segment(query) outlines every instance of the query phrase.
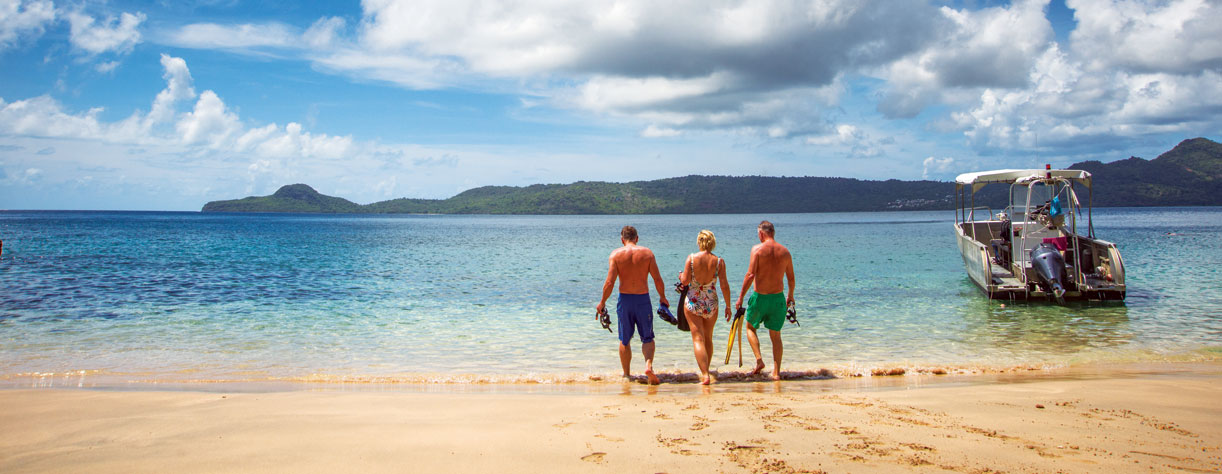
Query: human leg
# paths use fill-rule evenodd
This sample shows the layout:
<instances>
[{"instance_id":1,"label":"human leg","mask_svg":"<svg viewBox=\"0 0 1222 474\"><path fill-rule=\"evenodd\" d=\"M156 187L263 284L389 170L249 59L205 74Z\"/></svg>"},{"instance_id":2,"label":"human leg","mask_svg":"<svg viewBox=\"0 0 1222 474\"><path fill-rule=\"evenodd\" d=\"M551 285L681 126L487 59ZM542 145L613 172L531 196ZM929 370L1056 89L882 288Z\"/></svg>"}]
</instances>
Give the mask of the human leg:
<instances>
[{"instance_id":1,"label":"human leg","mask_svg":"<svg viewBox=\"0 0 1222 474\"><path fill-rule=\"evenodd\" d=\"M765 365L762 359L762 354L758 337L756 331L756 327L748 321L746 325L749 330L747 332L747 337L756 361L755 368L751 371L751 375L756 375L761 372Z\"/></svg>"},{"instance_id":2,"label":"human leg","mask_svg":"<svg viewBox=\"0 0 1222 474\"><path fill-rule=\"evenodd\" d=\"M704 346L706 348L705 367L707 368L711 367L713 348L712 336L714 327L717 321L715 312L712 317L704 318L701 322L701 326L703 334ZM711 373L706 369L706 383L712 383Z\"/></svg>"},{"instance_id":3,"label":"human leg","mask_svg":"<svg viewBox=\"0 0 1222 474\"><path fill-rule=\"evenodd\" d=\"M748 340L756 360L755 368L751 371L751 375L755 375L760 373L764 367L758 336L756 332L759 325L763 322L765 313L761 311L759 299L760 295L753 291L748 299L745 320L746 325L749 330L747 333Z\"/></svg>"},{"instance_id":4,"label":"human leg","mask_svg":"<svg viewBox=\"0 0 1222 474\"><path fill-rule=\"evenodd\" d=\"M772 349L774 361L774 367L772 373L772 380L780 380L780 369L783 352L783 346L780 333L781 332L769 329L769 333L772 345Z\"/></svg>"},{"instance_id":5,"label":"human leg","mask_svg":"<svg viewBox=\"0 0 1222 474\"><path fill-rule=\"evenodd\" d=\"M619 355L623 372L623 377L628 378L630 375L630 365L632 356L630 346L627 344L621 342L619 345Z\"/></svg>"},{"instance_id":6,"label":"human leg","mask_svg":"<svg viewBox=\"0 0 1222 474\"><path fill-rule=\"evenodd\" d=\"M650 342L642 344L642 352L645 358L646 366L645 374L650 385L655 385L660 383L653 370L653 362L655 350L655 343L651 340Z\"/></svg>"},{"instance_id":7,"label":"human leg","mask_svg":"<svg viewBox=\"0 0 1222 474\"><path fill-rule=\"evenodd\" d=\"M703 324L705 318L695 312L685 311L685 314L688 320L695 358L699 369L701 384L708 384L709 355L711 345L706 344L705 330Z\"/></svg>"}]
</instances>

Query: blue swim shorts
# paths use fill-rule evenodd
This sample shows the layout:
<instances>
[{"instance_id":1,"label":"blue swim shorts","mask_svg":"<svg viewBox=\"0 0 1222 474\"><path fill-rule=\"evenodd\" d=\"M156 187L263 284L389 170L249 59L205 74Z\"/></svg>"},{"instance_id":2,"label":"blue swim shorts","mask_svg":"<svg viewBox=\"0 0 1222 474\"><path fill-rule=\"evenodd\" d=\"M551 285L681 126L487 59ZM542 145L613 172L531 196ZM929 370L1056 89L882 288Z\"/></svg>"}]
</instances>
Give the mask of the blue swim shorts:
<instances>
[{"instance_id":1,"label":"blue swim shorts","mask_svg":"<svg viewBox=\"0 0 1222 474\"><path fill-rule=\"evenodd\" d=\"M624 345L628 345L634 334L634 329L640 333L640 339L642 343L648 343L654 341L653 316L653 309L649 294L628 294L620 293L617 304L618 333L620 342Z\"/></svg>"}]
</instances>

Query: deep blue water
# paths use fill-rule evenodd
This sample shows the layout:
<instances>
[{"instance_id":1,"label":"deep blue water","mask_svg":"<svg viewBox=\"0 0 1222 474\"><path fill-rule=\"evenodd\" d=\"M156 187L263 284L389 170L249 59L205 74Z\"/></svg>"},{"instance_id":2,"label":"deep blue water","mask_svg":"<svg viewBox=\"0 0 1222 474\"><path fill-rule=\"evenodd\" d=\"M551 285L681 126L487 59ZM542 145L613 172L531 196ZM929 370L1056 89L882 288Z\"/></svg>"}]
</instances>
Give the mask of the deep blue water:
<instances>
[{"instance_id":1,"label":"deep blue water","mask_svg":"<svg viewBox=\"0 0 1222 474\"><path fill-rule=\"evenodd\" d=\"M405 380L461 379L576 379L619 371L614 338L592 320L609 253L618 245L618 228L629 223L641 230L641 244L654 249L667 284L672 283L700 228L715 231L736 298L759 219L775 221L778 240L793 251L798 281L797 300L802 326L785 328L787 370L826 368L849 372L880 366L987 366L1064 364L1085 361L1151 359L1215 353L1222 344L1221 208L1095 209L1096 234L1119 245L1127 267L1129 297L1124 304L1077 303L1064 307L1038 303L1004 304L986 299L966 278L953 236L953 212L644 216L350 216L84 212L0 212L0 378L35 373L117 374L141 380L318 378L383 377ZM690 337L659 322L657 366L672 372L693 372ZM722 359L728 324L716 327L717 359Z\"/></svg>"}]
</instances>

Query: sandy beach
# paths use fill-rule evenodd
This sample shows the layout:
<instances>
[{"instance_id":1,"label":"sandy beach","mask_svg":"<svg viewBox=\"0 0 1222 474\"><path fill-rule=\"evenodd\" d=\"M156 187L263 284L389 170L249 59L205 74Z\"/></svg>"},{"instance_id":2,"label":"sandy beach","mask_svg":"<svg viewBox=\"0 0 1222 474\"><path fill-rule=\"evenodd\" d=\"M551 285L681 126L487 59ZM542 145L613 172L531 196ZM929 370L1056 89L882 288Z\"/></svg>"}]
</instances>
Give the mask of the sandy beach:
<instances>
[{"instance_id":1,"label":"sandy beach","mask_svg":"<svg viewBox=\"0 0 1222 474\"><path fill-rule=\"evenodd\" d=\"M430 387L420 390L328 390L221 393L225 386L208 386L199 391L17 389L0 391L0 471L7 472L540 472L1200 472L1222 471L1222 364L1165 364L954 381L861 390L843 381L725 383L705 391L688 383L650 387L634 384L536 390L519 387Z\"/></svg>"}]
</instances>

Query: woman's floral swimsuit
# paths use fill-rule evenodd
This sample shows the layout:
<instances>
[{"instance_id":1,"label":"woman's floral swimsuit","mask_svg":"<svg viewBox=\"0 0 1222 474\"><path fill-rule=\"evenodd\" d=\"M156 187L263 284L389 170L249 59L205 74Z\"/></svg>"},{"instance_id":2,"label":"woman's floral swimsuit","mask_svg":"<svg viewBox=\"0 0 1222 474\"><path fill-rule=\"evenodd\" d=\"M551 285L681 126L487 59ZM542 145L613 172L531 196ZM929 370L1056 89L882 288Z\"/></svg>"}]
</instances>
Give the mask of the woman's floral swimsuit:
<instances>
[{"instance_id":1,"label":"woman's floral swimsuit","mask_svg":"<svg viewBox=\"0 0 1222 474\"><path fill-rule=\"evenodd\" d=\"M704 284L696 284L694 273L694 264L692 270L692 283L689 288L686 299L685 307L685 311L706 319L715 317L718 307L718 299L716 291L716 284L721 263L719 258L717 269L711 281Z\"/></svg>"}]
</instances>

